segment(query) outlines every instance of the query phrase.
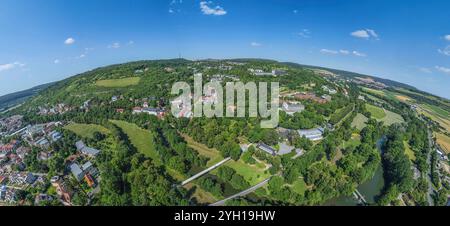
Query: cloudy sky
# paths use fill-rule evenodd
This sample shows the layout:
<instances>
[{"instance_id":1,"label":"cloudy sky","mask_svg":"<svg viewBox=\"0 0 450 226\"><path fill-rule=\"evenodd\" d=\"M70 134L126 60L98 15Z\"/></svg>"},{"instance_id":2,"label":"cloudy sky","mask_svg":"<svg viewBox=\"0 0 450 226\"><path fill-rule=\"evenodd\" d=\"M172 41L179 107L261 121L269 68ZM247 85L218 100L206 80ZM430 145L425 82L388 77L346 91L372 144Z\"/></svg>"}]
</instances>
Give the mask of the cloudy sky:
<instances>
[{"instance_id":1,"label":"cloudy sky","mask_svg":"<svg viewBox=\"0 0 450 226\"><path fill-rule=\"evenodd\" d=\"M406 1L371 0L323 0L214 0L210 1L188 0L154 0L150 1L128 0L83 0L71 1L49 0L2 0L0 4L0 95L24 89L47 82L56 81L81 72L109 64L145 59L175 58L179 56L190 59L259 57L348 70L391 79L412 85L421 89L450 99L450 22L450 1Z\"/></svg>"}]
</instances>

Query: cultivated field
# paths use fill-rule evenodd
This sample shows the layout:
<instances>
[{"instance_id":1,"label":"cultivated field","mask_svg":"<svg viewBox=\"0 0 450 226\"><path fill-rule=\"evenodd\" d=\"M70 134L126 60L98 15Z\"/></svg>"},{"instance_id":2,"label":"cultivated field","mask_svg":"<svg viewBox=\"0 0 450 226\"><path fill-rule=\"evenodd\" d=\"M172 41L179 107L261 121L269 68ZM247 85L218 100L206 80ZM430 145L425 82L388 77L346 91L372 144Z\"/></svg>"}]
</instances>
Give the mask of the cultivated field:
<instances>
[{"instance_id":1,"label":"cultivated field","mask_svg":"<svg viewBox=\"0 0 450 226\"><path fill-rule=\"evenodd\" d=\"M130 86L137 85L140 81L140 77L128 77L130 78L114 79L102 80L96 81L96 85L102 87L113 88L117 88Z\"/></svg>"},{"instance_id":2,"label":"cultivated field","mask_svg":"<svg viewBox=\"0 0 450 226\"><path fill-rule=\"evenodd\" d=\"M386 115L385 111L381 108L373 105L367 104L366 105L366 110L370 112L372 117L380 120L387 116Z\"/></svg>"},{"instance_id":3,"label":"cultivated field","mask_svg":"<svg viewBox=\"0 0 450 226\"><path fill-rule=\"evenodd\" d=\"M400 123L404 122L404 119L398 114L381 108L373 105L367 104L366 103L366 108L371 114L371 116L379 121L383 121L385 125L389 126L395 123Z\"/></svg>"},{"instance_id":4,"label":"cultivated field","mask_svg":"<svg viewBox=\"0 0 450 226\"><path fill-rule=\"evenodd\" d=\"M366 124L368 120L369 119L360 113L358 113L356 117L354 119L351 125L352 127L356 127L356 129L361 130L365 127L366 127Z\"/></svg>"}]
</instances>

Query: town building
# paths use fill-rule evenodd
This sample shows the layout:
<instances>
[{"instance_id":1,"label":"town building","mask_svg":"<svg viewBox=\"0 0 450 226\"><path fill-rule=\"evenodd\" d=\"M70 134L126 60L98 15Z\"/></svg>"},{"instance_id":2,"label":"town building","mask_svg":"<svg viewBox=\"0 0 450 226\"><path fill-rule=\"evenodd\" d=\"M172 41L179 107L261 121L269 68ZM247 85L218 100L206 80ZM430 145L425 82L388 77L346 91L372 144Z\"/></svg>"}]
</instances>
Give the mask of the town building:
<instances>
[{"instance_id":1,"label":"town building","mask_svg":"<svg viewBox=\"0 0 450 226\"><path fill-rule=\"evenodd\" d=\"M305 106L298 102L283 102L282 106L282 110L287 114L293 116L295 113L304 111L305 110Z\"/></svg>"},{"instance_id":2,"label":"town building","mask_svg":"<svg viewBox=\"0 0 450 226\"><path fill-rule=\"evenodd\" d=\"M259 143L256 147L261 150L273 156L277 155L276 154L276 150L270 146L263 143Z\"/></svg>"},{"instance_id":3,"label":"town building","mask_svg":"<svg viewBox=\"0 0 450 226\"><path fill-rule=\"evenodd\" d=\"M91 148L86 146L83 141L77 141L75 145L78 151L80 151L82 154L87 155L91 157L96 157L100 152L101 151L93 148Z\"/></svg>"},{"instance_id":4,"label":"town building","mask_svg":"<svg viewBox=\"0 0 450 226\"><path fill-rule=\"evenodd\" d=\"M318 141L323 139L323 135L324 129L320 127L319 128L304 130L298 130L298 133L300 137L305 137L310 140L313 141Z\"/></svg>"}]
</instances>

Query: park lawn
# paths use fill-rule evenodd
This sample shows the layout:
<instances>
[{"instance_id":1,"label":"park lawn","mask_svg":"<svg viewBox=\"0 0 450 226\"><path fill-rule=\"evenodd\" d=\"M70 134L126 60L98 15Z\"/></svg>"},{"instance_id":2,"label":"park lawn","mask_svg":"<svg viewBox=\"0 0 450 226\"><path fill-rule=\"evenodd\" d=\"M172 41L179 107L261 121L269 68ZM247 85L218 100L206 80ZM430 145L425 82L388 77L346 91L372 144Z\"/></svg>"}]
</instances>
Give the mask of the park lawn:
<instances>
[{"instance_id":1,"label":"park lawn","mask_svg":"<svg viewBox=\"0 0 450 226\"><path fill-rule=\"evenodd\" d=\"M415 153L414 152L410 147L409 143L406 141L404 141L405 151L405 153L411 161L415 161L416 159Z\"/></svg>"},{"instance_id":2,"label":"park lawn","mask_svg":"<svg viewBox=\"0 0 450 226\"><path fill-rule=\"evenodd\" d=\"M88 138L93 138L93 136L95 132L99 132L105 134L109 134L109 130L106 128L102 126L94 124L86 124L72 123L66 126L63 128L71 131L78 135L78 136Z\"/></svg>"},{"instance_id":3,"label":"park lawn","mask_svg":"<svg viewBox=\"0 0 450 226\"><path fill-rule=\"evenodd\" d=\"M291 188L292 190L293 191L298 194L303 195L304 195L305 191L306 191L307 187L306 183L305 183L303 178L300 178L298 179L293 183Z\"/></svg>"},{"instance_id":4,"label":"park lawn","mask_svg":"<svg viewBox=\"0 0 450 226\"><path fill-rule=\"evenodd\" d=\"M244 179L248 182L253 186L270 177L270 173L266 170L264 169L267 167L261 168L255 165L249 165L240 160L237 161L231 160L224 164L234 169L237 173L238 174L244 177ZM217 169L211 172L214 173L218 170Z\"/></svg>"},{"instance_id":5,"label":"park lawn","mask_svg":"<svg viewBox=\"0 0 450 226\"><path fill-rule=\"evenodd\" d=\"M366 124L368 120L369 119L360 113L358 113L356 117L354 119L351 125L351 126L357 128L355 129L361 130L366 127Z\"/></svg>"},{"instance_id":6,"label":"park lawn","mask_svg":"<svg viewBox=\"0 0 450 226\"><path fill-rule=\"evenodd\" d=\"M375 118L380 120L387 116L386 115L386 114L382 108L369 104L366 104L366 108L371 114L371 116Z\"/></svg>"},{"instance_id":7,"label":"park lawn","mask_svg":"<svg viewBox=\"0 0 450 226\"><path fill-rule=\"evenodd\" d=\"M135 124L123 121L113 120L109 120L114 124L121 128L128 137L133 146L141 153L152 159L156 164L161 164L161 160L153 144L153 134L148 130L143 129L139 127Z\"/></svg>"},{"instance_id":8,"label":"park lawn","mask_svg":"<svg viewBox=\"0 0 450 226\"><path fill-rule=\"evenodd\" d=\"M126 87L136 85L139 83L141 78L139 77L130 77L128 78L114 79L100 80L96 81L96 85L100 87L115 88Z\"/></svg>"}]
</instances>

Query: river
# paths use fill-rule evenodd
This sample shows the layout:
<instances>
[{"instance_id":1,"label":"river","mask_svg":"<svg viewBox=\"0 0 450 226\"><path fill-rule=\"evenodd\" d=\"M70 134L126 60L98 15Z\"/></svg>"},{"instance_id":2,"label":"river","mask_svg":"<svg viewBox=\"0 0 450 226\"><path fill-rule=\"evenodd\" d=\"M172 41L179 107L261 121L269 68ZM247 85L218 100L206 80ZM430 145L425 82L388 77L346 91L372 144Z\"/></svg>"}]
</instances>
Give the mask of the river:
<instances>
[{"instance_id":1,"label":"river","mask_svg":"<svg viewBox=\"0 0 450 226\"><path fill-rule=\"evenodd\" d=\"M365 197L366 201L370 204L375 203L375 197L380 194L384 186L383 168L381 162L372 179L367 181L357 187L358 191ZM359 205L358 200L353 196L343 196L329 200L323 205L328 206L354 206ZM385 141L385 137L384 137L377 141L377 148L381 153L383 152L382 147Z\"/></svg>"}]
</instances>

